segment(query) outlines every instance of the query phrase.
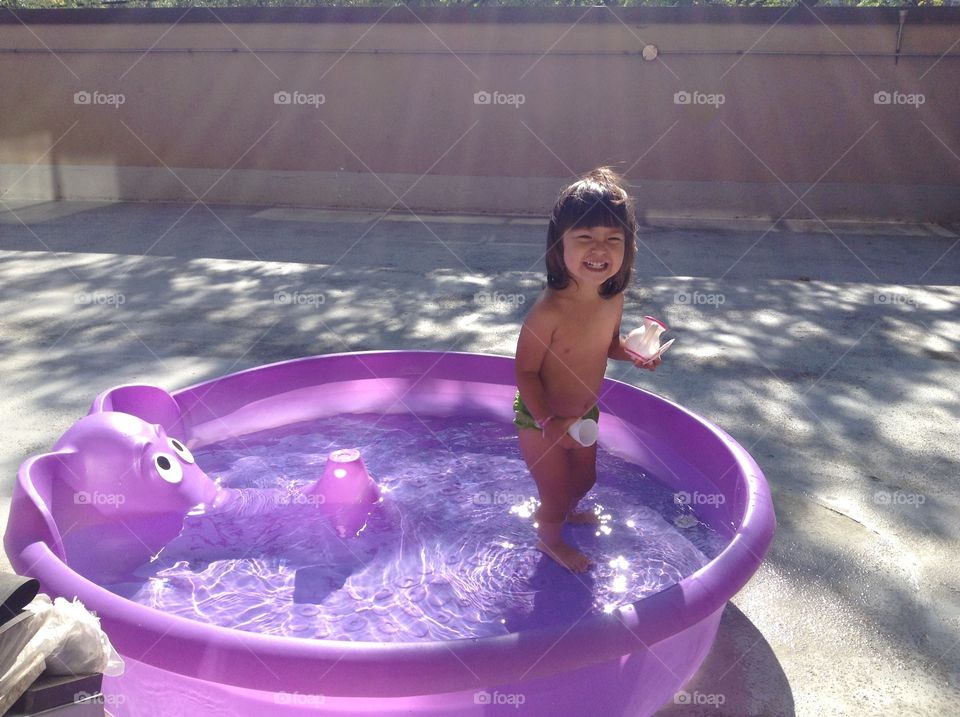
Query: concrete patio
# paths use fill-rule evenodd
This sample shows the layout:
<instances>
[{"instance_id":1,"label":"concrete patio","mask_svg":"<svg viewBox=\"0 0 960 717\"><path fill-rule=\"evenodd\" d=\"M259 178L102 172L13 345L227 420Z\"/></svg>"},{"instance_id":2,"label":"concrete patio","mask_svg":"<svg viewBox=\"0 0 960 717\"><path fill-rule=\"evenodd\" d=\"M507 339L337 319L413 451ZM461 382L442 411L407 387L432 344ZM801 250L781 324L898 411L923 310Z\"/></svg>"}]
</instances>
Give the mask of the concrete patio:
<instances>
[{"instance_id":1,"label":"concrete patio","mask_svg":"<svg viewBox=\"0 0 960 717\"><path fill-rule=\"evenodd\" d=\"M960 369L960 226L795 221L772 228L770 219L692 220L650 219L640 233L634 282L628 293L624 329L634 328L646 313L664 318L677 342L656 374L612 362L607 375L653 390L713 420L753 453L771 485L780 525L763 567L727 609L712 653L687 689L691 704L668 705L662 715L790 716L960 715L960 581L954 561L960 540ZM171 389L261 364L314 354L381 349L428 349L512 354L521 320L542 286L545 221L527 217L451 216L190 204L11 201L0 205L0 415L5 416L0 452L0 528L5 526L14 476L23 458L47 450L102 389L126 382L153 382Z\"/></svg>"}]
</instances>

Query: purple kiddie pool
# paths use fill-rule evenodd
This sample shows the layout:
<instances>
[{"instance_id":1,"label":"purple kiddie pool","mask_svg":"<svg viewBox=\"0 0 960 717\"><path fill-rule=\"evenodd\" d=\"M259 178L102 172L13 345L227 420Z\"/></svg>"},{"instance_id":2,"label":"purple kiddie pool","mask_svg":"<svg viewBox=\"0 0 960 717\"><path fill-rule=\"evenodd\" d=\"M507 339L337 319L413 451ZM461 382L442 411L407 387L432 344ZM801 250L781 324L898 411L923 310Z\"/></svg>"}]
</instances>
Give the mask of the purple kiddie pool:
<instances>
[{"instance_id":1,"label":"purple kiddie pool","mask_svg":"<svg viewBox=\"0 0 960 717\"><path fill-rule=\"evenodd\" d=\"M90 411L46 453L24 461L15 486L4 548L17 572L38 578L45 593L79 599L95 613L128 666L123 676L104 680L113 715L546 715L652 715L696 672L713 642L724 606L758 568L774 535L775 519L767 483L751 456L720 428L668 400L623 383L605 379L601 393L597 502L600 527L572 526L573 540L600 561L592 576L573 577L532 549L528 495L533 485L520 458L513 427L514 361L501 356L423 351L326 355L268 365L202 383L170 394L154 386L120 386L97 396ZM634 491L649 491L646 504L627 509ZM413 511L430 502L428 519Z\"/></svg>"}]
</instances>

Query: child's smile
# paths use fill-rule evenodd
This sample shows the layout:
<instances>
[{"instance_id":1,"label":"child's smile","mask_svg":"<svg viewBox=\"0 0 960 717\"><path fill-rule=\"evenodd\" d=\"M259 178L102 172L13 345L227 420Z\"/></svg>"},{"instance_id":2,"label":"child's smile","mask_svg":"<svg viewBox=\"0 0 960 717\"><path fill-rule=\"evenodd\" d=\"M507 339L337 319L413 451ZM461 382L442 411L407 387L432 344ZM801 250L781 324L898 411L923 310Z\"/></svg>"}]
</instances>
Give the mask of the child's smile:
<instances>
[{"instance_id":1,"label":"child's smile","mask_svg":"<svg viewBox=\"0 0 960 717\"><path fill-rule=\"evenodd\" d=\"M609 262L603 261L594 261L586 260L583 262L587 269L591 271L597 271L602 272L606 270L609 266Z\"/></svg>"},{"instance_id":2,"label":"child's smile","mask_svg":"<svg viewBox=\"0 0 960 717\"><path fill-rule=\"evenodd\" d=\"M607 227L600 226L596 227L570 229L563 234L563 252L565 265L570 275L579 282L585 281L589 284L601 284L618 273L622 266L624 258L624 231L618 227Z\"/></svg>"}]
</instances>

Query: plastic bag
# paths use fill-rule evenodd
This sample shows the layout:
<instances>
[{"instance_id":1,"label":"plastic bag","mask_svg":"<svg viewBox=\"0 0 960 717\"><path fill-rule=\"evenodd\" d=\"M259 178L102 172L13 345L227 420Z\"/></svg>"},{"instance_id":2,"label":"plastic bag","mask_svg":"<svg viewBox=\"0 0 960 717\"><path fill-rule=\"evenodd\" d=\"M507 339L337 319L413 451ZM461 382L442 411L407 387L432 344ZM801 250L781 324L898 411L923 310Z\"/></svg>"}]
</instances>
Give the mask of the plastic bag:
<instances>
[{"instance_id":1,"label":"plastic bag","mask_svg":"<svg viewBox=\"0 0 960 717\"><path fill-rule=\"evenodd\" d=\"M107 636L101 628L99 618L87 610L79 600L75 599L71 602L59 596L53 602L46 594L40 594L25 608L44 621L38 632L27 646L45 654L47 675L72 675L102 673L116 677L124 672L124 665L122 659L112 646Z\"/></svg>"}]
</instances>

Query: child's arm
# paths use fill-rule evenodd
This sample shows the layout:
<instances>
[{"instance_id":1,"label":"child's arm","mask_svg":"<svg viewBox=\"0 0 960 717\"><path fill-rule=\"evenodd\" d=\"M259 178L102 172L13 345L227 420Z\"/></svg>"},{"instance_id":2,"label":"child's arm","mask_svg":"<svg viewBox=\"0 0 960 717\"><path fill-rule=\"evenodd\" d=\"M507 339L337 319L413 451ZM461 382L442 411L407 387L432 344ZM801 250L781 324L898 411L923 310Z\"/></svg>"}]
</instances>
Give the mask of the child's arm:
<instances>
[{"instance_id":1,"label":"child's arm","mask_svg":"<svg viewBox=\"0 0 960 717\"><path fill-rule=\"evenodd\" d=\"M519 335L516 352L515 365L517 386L524 403L538 425L542 426L551 416L551 412L546 402L544 387L540 375L540 370L552 339L552 335L555 328L555 321L549 311L545 310L541 303L533 307L524 322Z\"/></svg>"},{"instance_id":2,"label":"child's arm","mask_svg":"<svg viewBox=\"0 0 960 717\"><path fill-rule=\"evenodd\" d=\"M624 338L621 334L621 322L624 300L622 293L612 299L619 302L619 309L620 311L617 322L608 351L608 356L610 359L626 361L634 361L634 358L629 355L625 350L624 345Z\"/></svg>"},{"instance_id":3,"label":"child's arm","mask_svg":"<svg viewBox=\"0 0 960 717\"><path fill-rule=\"evenodd\" d=\"M630 356L626 351L624 347L624 338L620 332L620 325L618 324L614 332L608 352L608 356L610 359L626 361L635 361L634 357Z\"/></svg>"},{"instance_id":4,"label":"child's arm","mask_svg":"<svg viewBox=\"0 0 960 717\"><path fill-rule=\"evenodd\" d=\"M515 361L517 386L524 404L542 431L544 438L553 445L569 449L578 446L567 433L568 429L579 417L554 416L546 399L546 392L540 374L557 322L556 316L539 304L533 307L525 320L519 336Z\"/></svg>"}]
</instances>

